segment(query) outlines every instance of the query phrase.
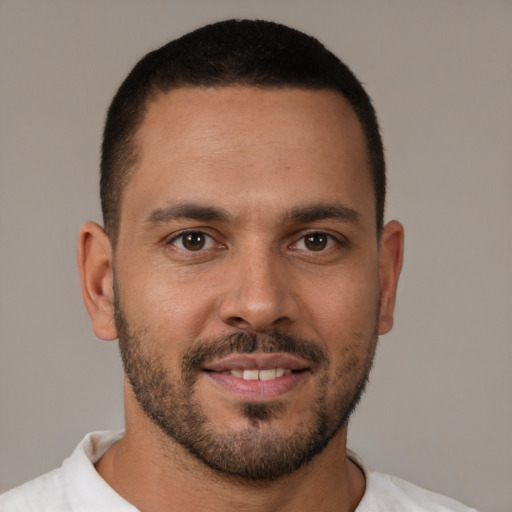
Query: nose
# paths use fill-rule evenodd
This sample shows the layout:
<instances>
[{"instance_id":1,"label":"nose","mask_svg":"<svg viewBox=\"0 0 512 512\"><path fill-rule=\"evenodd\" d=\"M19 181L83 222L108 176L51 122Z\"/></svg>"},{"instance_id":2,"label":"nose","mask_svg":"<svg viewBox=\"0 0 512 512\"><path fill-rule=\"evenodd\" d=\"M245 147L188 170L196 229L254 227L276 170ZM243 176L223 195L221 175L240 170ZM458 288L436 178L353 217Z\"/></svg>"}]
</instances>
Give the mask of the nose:
<instances>
[{"instance_id":1,"label":"nose","mask_svg":"<svg viewBox=\"0 0 512 512\"><path fill-rule=\"evenodd\" d=\"M257 332L267 332L278 327L287 327L294 323L299 315L299 301L293 292L294 287L292 273L280 255L273 254L271 250L266 251L247 251L232 260L229 272L225 277L225 293L220 297L219 314L222 322L232 327Z\"/></svg>"}]
</instances>

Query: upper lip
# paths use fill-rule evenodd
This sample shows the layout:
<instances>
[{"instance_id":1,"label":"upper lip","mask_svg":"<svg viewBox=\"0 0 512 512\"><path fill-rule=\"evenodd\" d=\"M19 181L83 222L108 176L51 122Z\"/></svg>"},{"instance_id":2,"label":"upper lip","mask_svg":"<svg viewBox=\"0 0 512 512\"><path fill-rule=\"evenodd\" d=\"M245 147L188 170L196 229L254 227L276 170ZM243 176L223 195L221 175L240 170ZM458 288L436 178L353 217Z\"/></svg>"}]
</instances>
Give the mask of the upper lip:
<instances>
[{"instance_id":1,"label":"upper lip","mask_svg":"<svg viewBox=\"0 0 512 512\"><path fill-rule=\"evenodd\" d=\"M240 370L255 369L263 370L264 369L281 368L295 370L306 370L312 365L303 359L293 355L282 353L270 353L257 352L253 353L234 353L204 365L204 370L218 372L222 372L236 369Z\"/></svg>"}]
</instances>

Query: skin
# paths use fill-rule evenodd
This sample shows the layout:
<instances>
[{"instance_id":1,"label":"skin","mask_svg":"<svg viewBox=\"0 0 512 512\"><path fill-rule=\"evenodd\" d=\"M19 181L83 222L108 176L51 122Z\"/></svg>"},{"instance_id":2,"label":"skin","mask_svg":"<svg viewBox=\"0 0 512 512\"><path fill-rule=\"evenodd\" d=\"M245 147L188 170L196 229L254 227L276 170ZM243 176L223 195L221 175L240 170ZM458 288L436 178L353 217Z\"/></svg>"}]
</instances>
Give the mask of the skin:
<instances>
[{"instance_id":1,"label":"skin","mask_svg":"<svg viewBox=\"0 0 512 512\"><path fill-rule=\"evenodd\" d=\"M84 298L96 336L108 341L118 338L114 318L113 269L115 265L118 302L131 328L143 334L171 375L179 376L182 355L196 340L213 339L242 331L264 334L276 329L316 342L328 354L331 365L327 378L336 383L335 368L348 368L343 385L351 386L373 356L375 336L391 330L397 283L402 263L403 228L392 220L377 238L375 222L375 201L362 129L352 109L339 94L329 91L261 89L240 86L220 88L186 88L159 95L151 102L137 138L140 161L123 194L119 237L115 255L103 228L89 221L80 232L79 260ZM346 425L339 429L324 451L300 469L273 482L251 483L212 471L166 435L143 413L129 383L125 378L126 435L97 463L97 471L116 491L144 512L172 510L319 510L354 511L366 488L362 471L346 457ZM243 397L200 372L194 384L194 394L211 426L221 433L257 428L241 414L239 404ZM270 435L291 433L310 421L320 377L311 370L300 376L298 383L277 396L283 405L273 419L258 426ZM168 208L184 203L223 209L224 219L211 220L163 215ZM311 205L341 206L354 214L348 218L297 219L290 214ZM208 235L203 250L187 251L179 235L185 228ZM303 238L313 232L327 235L328 245L321 250L311 250ZM261 393L256 400L263 402L276 398Z\"/></svg>"}]
</instances>

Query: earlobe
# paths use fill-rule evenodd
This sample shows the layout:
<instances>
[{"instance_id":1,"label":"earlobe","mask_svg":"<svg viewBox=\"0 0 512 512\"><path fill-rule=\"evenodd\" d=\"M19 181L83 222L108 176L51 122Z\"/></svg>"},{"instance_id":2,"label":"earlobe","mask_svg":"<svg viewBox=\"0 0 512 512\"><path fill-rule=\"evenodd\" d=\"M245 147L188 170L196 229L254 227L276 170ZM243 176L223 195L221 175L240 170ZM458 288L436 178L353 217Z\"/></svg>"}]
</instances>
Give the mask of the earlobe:
<instances>
[{"instance_id":1,"label":"earlobe","mask_svg":"<svg viewBox=\"0 0 512 512\"><path fill-rule=\"evenodd\" d=\"M78 262L84 303L91 319L92 329L97 337L104 340L113 340L117 338L114 316L113 263L113 253L109 237L101 226L90 221L84 224L80 230L78 245Z\"/></svg>"},{"instance_id":2,"label":"earlobe","mask_svg":"<svg viewBox=\"0 0 512 512\"><path fill-rule=\"evenodd\" d=\"M390 221L384 228L381 236L379 264L380 278L381 298L379 320L379 334L384 334L390 331L393 325L394 312L398 282L403 262L404 240L404 230L402 225L397 221Z\"/></svg>"}]
</instances>

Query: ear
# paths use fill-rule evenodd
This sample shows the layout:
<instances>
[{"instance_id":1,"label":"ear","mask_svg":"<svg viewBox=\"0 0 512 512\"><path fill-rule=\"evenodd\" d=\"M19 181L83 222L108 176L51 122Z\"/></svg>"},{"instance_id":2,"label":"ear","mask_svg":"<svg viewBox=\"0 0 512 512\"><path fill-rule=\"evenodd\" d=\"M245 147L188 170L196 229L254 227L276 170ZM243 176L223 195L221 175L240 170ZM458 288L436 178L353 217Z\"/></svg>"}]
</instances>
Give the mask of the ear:
<instances>
[{"instance_id":1,"label":"ear","mask_svg":"<svg viewBox=\"0 0 512 512\"><path fill-rule=\"evenodd\" d=\"M390 221L383 229L380 242L379 266L380 274L381 301L380 305L379 324L379 334L384 334L390 331L393 325L393 319L398 281L402 266L403 261L404 239L404 230L402 225L397 221Z\"/></svg>"},{"instance_id":2,"label":"ear","mask_svg":"<svg viewBox=\"0 0 512 512\"><path fill-rule=\"evenodd\" d=\"M99 338L105 340L113 340L117 338L114 316L113 263L113 252L109 237L101 226L90 221L81 226L78 244L78 262L80 274L82 291L85 306L91 319L93 332Z\"/></svg>"}]
</instances>

